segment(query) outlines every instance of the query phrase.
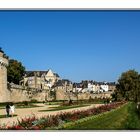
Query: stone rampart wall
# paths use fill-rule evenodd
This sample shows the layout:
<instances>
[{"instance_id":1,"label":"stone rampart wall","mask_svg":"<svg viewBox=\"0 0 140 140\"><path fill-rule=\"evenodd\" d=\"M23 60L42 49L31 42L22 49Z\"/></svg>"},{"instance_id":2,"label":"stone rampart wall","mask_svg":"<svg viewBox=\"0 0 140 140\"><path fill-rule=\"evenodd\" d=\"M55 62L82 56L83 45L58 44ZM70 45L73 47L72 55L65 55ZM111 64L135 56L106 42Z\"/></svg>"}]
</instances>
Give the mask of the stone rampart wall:
<instances>
[{"instance_id":1,"label":"stone rampart wall","mask_svg":"<svg viewBox=\"0 0 140 140\"><path fill-rule=\"evenodd\" d=\"M67 93L62 90L57 90L56 93L56 100L71 100L69 99L74 100L78 100L76 99L81 100L87 100L91 98L93 99L98 98L111 98L111 94L113 93L109 92L106 92L98 94L83 93L79 93L78 95L71 93Z\"/></svg>"},{"instance_id":2,"label":"stone rampart wall","mask_svg":"<svg viewBox=\"0 0 140 140\"><path fill-rule=\"evenodd\" d=\"M35 100L40 102L44 101L48 99L49 100L48 92L44 90L42 91L35 91L35 89L24 89L26 88L19 86L18 88L18 84L16 87L15 85L11 87L8 92L9 96L9 100L7 101L14 102L19 102L28 101Z\"/></svg>"},{"instance_id":3,"label":"stone rampart wall","mask_svg":"<svg viewBox=\"0 0 140 140\"><path fill-rule=\"evenodd\" d=\"M78 100L76 99L81 100L87 100L91 98L93 99L98 98L111 98L111 93L109 92L97 94L83 93L79 93L78 95L71 93L67 93L60 89L56 91L56 99L55 97L51 97L49 93L50 92L46 90L40 91L35 91L35 89L27 89L23 87L14 85L15 86L11 86L11 87L8 91L7 89L7 94L5 100L4 98L3 102L19 102L35 100L41 102L45 101L45 100L47 101L58 100L56 101L61 100Z\"/></svg>"}]
</instances>

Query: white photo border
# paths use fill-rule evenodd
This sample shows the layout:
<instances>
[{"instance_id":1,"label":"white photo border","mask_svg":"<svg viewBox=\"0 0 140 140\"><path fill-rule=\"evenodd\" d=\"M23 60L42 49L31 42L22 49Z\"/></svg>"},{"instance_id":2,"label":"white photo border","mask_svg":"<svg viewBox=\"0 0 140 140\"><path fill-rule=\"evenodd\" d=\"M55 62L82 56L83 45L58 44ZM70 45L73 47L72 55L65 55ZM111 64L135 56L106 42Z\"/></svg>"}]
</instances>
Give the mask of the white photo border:
<instances>
[{"instance_id":1,"label":"white photo border","mask_svg":"<svg viewBox=\"0 0 140 140\"><path fill-rule=\"evenodd\" d=\"M99 9L97 8L104 9L137 9L135 8L139 9L140 7L140 0L0 0L0 9L34 9L52 9L90 9Z\"/></svg>"}]
</instances>

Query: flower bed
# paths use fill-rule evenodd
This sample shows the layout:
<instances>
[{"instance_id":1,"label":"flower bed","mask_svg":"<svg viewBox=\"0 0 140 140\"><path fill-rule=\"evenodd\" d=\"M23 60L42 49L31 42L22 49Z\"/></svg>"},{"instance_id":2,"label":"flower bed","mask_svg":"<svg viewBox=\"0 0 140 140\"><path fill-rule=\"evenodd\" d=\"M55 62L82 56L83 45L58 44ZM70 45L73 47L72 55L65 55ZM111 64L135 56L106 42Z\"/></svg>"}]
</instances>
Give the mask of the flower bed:
<instances>
[{"instance_id":1,"label":"flower bed","mask_svg":"<svg viewBox=\"0 0 140 140\"><path fill-rule=\"evenodd\" d=\"M88 117L90 116L100 114L109 111L118 107L125 103L126 102L118 102L110 104L106 105L103 105L97 108L90 108L86 110L77 110L69 112L63 112L59 113L56 115L51 115L45 116L39 119L34 116L33 116L19 120L18 119L18 123L14 124L12 125L14 126L6 126L0 127L1 130L41 130L54 129L52 128L57 127L63 125L64 123L71 122L78 120L82 118Z\"/></svg>"}]
</instances>

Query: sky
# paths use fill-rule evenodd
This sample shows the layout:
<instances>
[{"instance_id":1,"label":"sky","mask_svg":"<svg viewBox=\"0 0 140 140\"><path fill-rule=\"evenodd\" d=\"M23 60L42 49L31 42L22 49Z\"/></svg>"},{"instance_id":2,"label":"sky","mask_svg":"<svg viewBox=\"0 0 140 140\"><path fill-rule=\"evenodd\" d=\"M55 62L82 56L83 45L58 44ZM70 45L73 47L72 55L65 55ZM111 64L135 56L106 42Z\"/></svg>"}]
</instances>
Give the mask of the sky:
<instances>
[{"instance_id":1,"label":"sky","mask_svg":"<svg viewBox=\"0 0 140 140\"><path fill-rule=\"evenodd\" d=\"M107 82L117 81L122 72L124 72L130 69L134 69L140 73L140 11L0 11L0 45L5 52L11 59L15 59L21 62L26 68L26 70L46 70L51 69L55 72L59 74L61 78L69 79L75 82L79 82L82 80L109 81Z\"/></svg>"}]
</instances>

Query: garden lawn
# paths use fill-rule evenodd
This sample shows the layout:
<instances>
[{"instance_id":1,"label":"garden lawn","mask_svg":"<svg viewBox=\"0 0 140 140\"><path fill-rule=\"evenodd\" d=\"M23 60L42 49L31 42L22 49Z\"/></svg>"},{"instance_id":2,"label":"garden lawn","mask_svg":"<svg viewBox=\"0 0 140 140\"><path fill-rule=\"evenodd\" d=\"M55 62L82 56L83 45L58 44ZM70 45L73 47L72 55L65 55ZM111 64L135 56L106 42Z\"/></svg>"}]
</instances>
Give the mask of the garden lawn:
<instances>
[{"instance_id":1,"label":"garden lawn","mask_svg":"<svg viewBox=\"0 0 140 140\"><path fill-rule=\"evenodd\" d=\"M23 118L19 121L17 122L19 123L12 125L14 126L8 126L0 128L3 130L39 130L50 130L61 129L71 127L75 125L75 124L79 124L85 122L86 122L90 119L91 120L96 118L107 114L119 110L127 105L126 102L122 101L124 102L118 102L106 105L103 105L96 108L94 106L86 110L74 110L70 112L61 112L55 115L48 115L41 118L36 118L36 116L35 115ZM70 106L64 106L66 107L70 107ZM73 123L74 125L72 125ZM78 130L80 130L79 128ZM97 115L98 114L100 115Z\"/></svg>"},{"instance_id":2,"label":"garden lawn","mask_svg":"<svg viewBox=\"0 0 140 140\"><path fill-rule=\"evenodd\" d=\"M48 105L59 105L63 103L64 102L48 102L44 104Z\"/></svg>"},{"instance_id":3,"label":"garden lawn","mask_svg":"<svg viewBox=\"0 0 140 140\"><path fill-rule=\"evenodd\" d=\"M19 104L15 104L15 108L17 109L21 109L24 108L22 109L27 108L31 108L40 107L42 107L37 105L31 104L27 105ZM1 105L0 108L1 109L5 109L5 105Z\"/></svg>"},{"instance_id":4,"label":"garden lawn","mask_svg":"<svg viewBox=\"0 0 140 140\"><path fill-rule=\"evenodd\" d=\"M90 106L92 104L87 104L83 105L77 105L67 106L63 106L53 107L49 107L52 109L46 110L40 110L39 112L53 111L56 111L69 109L83 107Z\"/></svg>"},{"instance_id":5,"label":"garden lawn","mask_svg":"<svg viewBox=\"0 0 140 140\"><path fill-rule=\"evenodd\" d=\"M0 115L0 118L7 118L6 115ZM14 117L18 115L13 115L13 117ZM10 115L10 117L11 117L11 116Z\"/></svg>"},{"instance_id":6,"label":"garden lawn","mask_svg":"<svg viewBox=\"0 0 140 140\"><path fill-rule=\"evenodd\" d=\"M15 108L18 109L23 109L21 108L25 109L23 108L29 108L42 107L37 105L31 104L28 105L16 105Z\"/></svg>"},{"instance_id":7,"label":"garden lawn","mask_svg":"<svg viewBox=\"0 0 140 140\"><path fill-rule=\"evenodd\" d=\"M140 115L137 110L136 108L136 104L135 103L131 103L128 108L128 116L126 120L124 125L125 129L130 130L140 130Z\"/></svg>"},{"instance_id":8,"label":"garden lawn","mask_svg":"<svg viewBox=\"0 0 140 140\"><path fill-rule=\"evenodd\" d=\"M135 108L136 107L134 103L128 103L116 109L109 112L104 113L99 115L91 116L93 117L88 117L82 121L82 119L77 121L77 122L72 123L63 128L63 129L70 130L120 130L135 129L140 129L140 121L138 117L138 114L134 111L136 111Z\"/></svg>"}]
</instances>

